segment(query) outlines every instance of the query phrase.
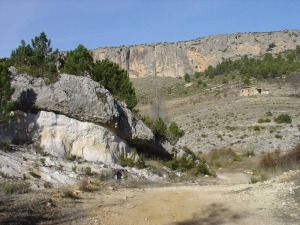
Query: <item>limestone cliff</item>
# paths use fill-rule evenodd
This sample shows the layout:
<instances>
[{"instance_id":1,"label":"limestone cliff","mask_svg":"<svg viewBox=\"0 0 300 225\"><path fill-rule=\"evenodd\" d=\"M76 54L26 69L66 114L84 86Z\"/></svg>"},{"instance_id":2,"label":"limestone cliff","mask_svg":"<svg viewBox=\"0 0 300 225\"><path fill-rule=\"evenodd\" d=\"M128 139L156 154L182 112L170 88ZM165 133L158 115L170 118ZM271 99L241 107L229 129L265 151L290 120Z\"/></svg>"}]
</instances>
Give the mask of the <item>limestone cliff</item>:
<instances>
[{"instance_id":1,"label":"limestone cliff","mask_svg":"<svg viewBox=\"0 0 300 225\"><path fill-rule=\"evenodd\" d=\"M95 61L107 58L114 62L119 64L122 68L127 70L131 78L150 76L166 76L173 77L184 76L185 73L192 73L205 70L210 65L215 66L224 59L232 58L233 59L246 55L256 57L264 54L267 52L276 53L291 49L295 49L297 45L300 45L300 30L283 30L285 31L254 33L241 33L218 35L214 35L189 41L170 43L158 43L129 46L99 48L92 50L93 56Z\"/></svg>"},{"instance_id":2,"label":"limestone cliff","mask_svg":"<svg viewBox=\"0 0 300 225\"><path fill-rule=\"evenodd\" d=\"M133 115L129 109L114 99L110 93L98 83L86 77L75 76L62 74L57 82L49 85L41 78L36 78L26 75L14 75L10 85L15 89L12 99L18 109L16 117L10 124L0 127L0 140L15 140L25 142L38 141L47 152L53 155L62 157L68 154L79 156L90 161L100 161L107 164L112 164L118 162L118 157L121 153L130 154L131 148L135 147L141 152L159 155L169 157L173 147L156 139L153 133L143 122Z\"/></svg>"}]
</instances>

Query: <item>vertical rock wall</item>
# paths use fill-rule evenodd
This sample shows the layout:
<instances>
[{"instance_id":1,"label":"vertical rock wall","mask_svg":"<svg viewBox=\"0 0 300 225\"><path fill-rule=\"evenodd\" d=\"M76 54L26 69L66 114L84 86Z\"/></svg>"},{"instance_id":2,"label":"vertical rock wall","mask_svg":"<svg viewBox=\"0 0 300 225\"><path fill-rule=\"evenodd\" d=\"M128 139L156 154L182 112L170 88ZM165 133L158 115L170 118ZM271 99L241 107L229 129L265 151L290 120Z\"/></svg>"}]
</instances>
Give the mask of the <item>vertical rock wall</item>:
<instances>
[{"instance_id":1,"label":"vertical rock wall","mask_svg":"<svg viewBox=\"0 0 300 225\"><path fill-rule=\"evenodd\" d=\"M226 59L230 58L234 59L246 55L253 57L262 55L268 52L275 53L290 49L295 49L297 45L300 45L300 31L296 30L284 30L286 31L257 33L239 33L233 34L215 35L184 42L168 43L158 43L129 46L113 47L99 48L92 50L93 56L95 61L107 58L112 61L119 64L122 68L127 70L131 78L150 76L182 77L186 73L193 73L197 71L204 71L210 65L214 66ZM275 44L275 47L270 48L270 44Z\"/></svg>"}]
</instances>

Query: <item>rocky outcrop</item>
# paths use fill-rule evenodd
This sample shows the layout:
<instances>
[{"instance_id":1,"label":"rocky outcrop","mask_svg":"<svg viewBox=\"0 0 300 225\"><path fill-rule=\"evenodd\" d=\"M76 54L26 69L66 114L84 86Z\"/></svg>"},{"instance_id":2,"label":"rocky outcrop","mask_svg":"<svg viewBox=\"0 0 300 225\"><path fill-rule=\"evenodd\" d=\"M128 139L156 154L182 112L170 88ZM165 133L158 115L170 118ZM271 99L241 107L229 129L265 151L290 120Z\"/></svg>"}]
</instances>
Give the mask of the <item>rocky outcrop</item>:
<instances>
[{"instance_id":1,"label":"rocky outcrop","mask_svg":"<svg viewBox=\"0 0 300 225\"><path fill-rule=\"evenodd\" d=\"M64 74L62 74L57 82L49 85L48 86L42 78L36 78L26 75L19 75L13 77L11 84L15 91L11 99L16 103L16 107L20 110L28 113L21 116L17 116L16 121L8 127L6 133L16 132L15 137L23 140L38 138L45 150L55 155L62 156L69 153L94 161L101 161L110 164L116 162L118 154L128 152L131 147L135 147L139 150L148 153L169 156L171 149L166 150L165 145L156 140L154 135L150 129L140 120L133 115L126 107L114 99L109 92L98 83L86 77L82 77ZM14 127L16 127L21 131L15 132Z\"/></svg>"},{"instance_id":2,"label":"rocky outcrop","mask_svg":"<svg viewBox=\"0 0 300 225\"><path fill-rule=\"evenodd\" d=\"M12 142L20 143L25 142L38 141L43 150L51 155L64 158L64 157L73 155L90 161L101 162L110 165L117 162L119 154L130 154L130 148L125 140L121 139L111 131L104 127L93 123L80 121L58 114L52 112L40 111L36 114L32 113L25 113L18 111L16 114L16 120L6 127L5 132L1 132L3 138Z\"/></svg>"},{"instance_id":3,"label":"rocky outcrop","mask_svg":"<svg viewBox=\"0 0 300 225\"><path fill-rule=\"evenodd\" d=\"M150 76L158 76L181 77L186 73L193 73L199 71L203 71L210 65L214 66L226 59L233 59L238 58L246 54L251 57L259 56L268 52L272 53L276 53L291 49L295 49L297 45L300 45L300 30L283 30L285 31L273 32L251 33L241 33L218 35L214 35L189 41L170 43L158 43L129 46L99 48L92 50L93 56L95 61L107 58L112 61L119 64L122 68L127 70L131 78Z\"/></svg>"}]
</instances>

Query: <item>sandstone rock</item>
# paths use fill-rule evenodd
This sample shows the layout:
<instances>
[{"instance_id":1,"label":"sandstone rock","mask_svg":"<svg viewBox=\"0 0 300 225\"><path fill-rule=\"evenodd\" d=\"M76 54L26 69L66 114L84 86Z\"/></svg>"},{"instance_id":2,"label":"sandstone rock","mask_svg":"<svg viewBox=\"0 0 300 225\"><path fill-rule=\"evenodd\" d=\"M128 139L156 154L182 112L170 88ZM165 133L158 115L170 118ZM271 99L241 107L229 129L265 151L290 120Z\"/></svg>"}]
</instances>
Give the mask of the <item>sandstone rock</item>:
<instances>
[{"instance_id":1,"label":"sandstone rock","mask_svg":"<svg viewBox=\"0 0 300 225\"><path fill-rule=\"evenodd\" d=\"M156 140L154 135L150 129L140 120L133 115L131 111L115 100L109 92L98 83L86 77L77 76L62 74L57 82L48 86L42 78L36 78L26 75L22 75L14 76L11 85L15 91L11 98L20 110L30 112L26 117L16 121L9 129L12 133L14 127L26 131L16 135L23 140L31 139L35 136L39 136L41 143L48 151L61 156L67 153L71 153L86 158L84 159L102 161L109 163L115 162L117 152L126 151L127 145L133 146L145 152L169 156L168 152L161 143Z\"/></svg>"},{"instance_id":2,"label":"sandstone rock","mask_svg":"<svg viewBox=\"0 0 300 225\"><path fill-rule=\"evenodd\" d=\"M290 49L295 49L297 45L300 45L300 30L283 30L285 31L273 32L249 33L238 33L232 34L214 35L189 41L170 43L158 43L129 46L111 47L99 48L92 50L94 61L101 60L107 58L112 61L119 64L122 68L127 70L131 78L150 76L158 76L183 77L185 73L193 73L199 71L203 71L210 65L215 66L224 59L232 58L233 59L238 58L246 54L251 57L263 55L268 52L275 53ZM270 48L270 44L275 44L275 47Z\"/></svg>"}]
</instances>

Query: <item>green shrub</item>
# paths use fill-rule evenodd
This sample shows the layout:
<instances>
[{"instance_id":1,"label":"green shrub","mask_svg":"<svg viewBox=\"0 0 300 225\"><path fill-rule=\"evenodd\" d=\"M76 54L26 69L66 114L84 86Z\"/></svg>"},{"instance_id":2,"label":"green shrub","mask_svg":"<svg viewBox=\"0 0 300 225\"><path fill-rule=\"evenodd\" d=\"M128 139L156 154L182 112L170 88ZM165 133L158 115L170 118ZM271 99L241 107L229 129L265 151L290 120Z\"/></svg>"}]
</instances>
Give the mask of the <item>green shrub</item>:
<instances>
[{"instance_id":1,"label":"green shrub","mask_svg":"<svg viewBox=\"0 0 300 225\"><path fill-rule=\"evenodd\" d=\"M228 80L225 78L223 78L222 83L223 84L228 84Z\"/></svg>"},{"instance_id":2,"label":"green shrub","mask_svg":"<svg viewBox=\"0 0 300 225\"><path fill-rule=\"evenodd\" d=\"M46 181L45 183L44 181L43 187L47 189L47 188L51 188L52 186L52 184L51 183Z\"/></svg>"},{"instance_id":3,"label":"green shrub","mask_svg":"<svg viewBox=\"0 0 300 225\"><path fill-rule=\"evenodd\" d=\"M197 85L200 86L203 84L202 80L198 80Z\"/></svg>"},{"instance_id":4,"label":"green shrub","mask_svg":"<svg viewBox=\"0 0 300 225\"><path fill-rule=\"evenodd\" d=\"M40 158L39 160L44 167L45 164L45 160L46 162L45 158Z\"/></svg>"},{"instance_id":5,"label":"green shrub","mask_svg":"<svg viewBox=\"0 0 300 225\"><path fill-rule=\"evenodd\" d=\"M9 151L11 148L10 144L12 144L8 141L0 141L0 150L5 151Z\"/></svg>"},{"instance_id":6,"label":"green shrub","mask_svg":"<svg viewBox=\"0 0 300 225\"><path fill-rule=\"evenodd\" d=\"M247 76L243 81L244 85L248 85L247 86L251 84L251 82L249 78Z\"/></svg>"},{"instance_id":7,"label":"green shrub","mask_svg":"<svg viewBox=\"0 0 300 225\"><path fill-rule=\"evenodd\" d=\"M93 175L91 167L85 167L84 170L84 174L88 176L92 176Z\"/></svg>"},{"instance_id":8,"label":"green shrub","mask_svg":"<svg viewBox=\"0 0 300 225\"><path fill-rule=\"evenodd\" d=\"M138 169L142 169L147 167L146 166L145 162L142 157L140 157L136 160L135 165Z\"/></svg>"},{"instance_id":9,"label":"green shrub","mask_svg":"<svg viewBox=\"0 0 300 225\"><path fill-rule=\"evenodd\" d=\"M201 72L195 72L194 75L195 78L197 79L201 77L202 75L203 77L203 73Z\"/></svg>"},{"instance_id":10,"label":"green shrub","mask_svg":"<svg viewBox=\"0 0 300 225\"><path fill-rule=\"evenodd\" d=\"M156 121L154 129L155 134L158 136L165 137L167 132L167 126L162 119L162 118L159 117Z\"/></svg>"},{"instance_id":11,"label":"green shrub","mask_svg":"<svg viewBox=\"0 0 300 225\"><path fill-rule=\"evenodd\" d=\"M191 78L189 74L186 73L184 76L185 83L186 82L191 82Z\"/></svg>"},{"instance_id":12,"label":"green shrub","mask_svg":"<svg viewBox=\"0 0 300 225\"><path fill-rule=\"evenodd\" d=\"M222 135L220 134L216 134L216 137L221 141L223 141L224 140Z\"/></svg>"},{"instance_id":13,"label":"green shrub","mask_svg":"<svg viewBox=\"0 0 300 225\"><path fill-rule=\"evenodd\" d=\"M211 175L211 174L208 168L205 163L205 160L202 158L197 160L194 154L190 154L192 155L184 155L180 157L173 157L173 159L168 161L164 163L165 165L166 166L172 170L176 170L182 172L188 173L192 175Z\"/></svg>"},{"instance_id":14,"label":"green shrub","mask_svg":"<svg viewBox=\"0 0 300 225\"><path fill-rule=\"evenodd\" d=\"M176 122L172 121L169 126L168 128L168 132L167 137L169 141L173 144L175 144L178 140L178 139L184 135L184 133L178 126Z\"/></svg>"},{"instance_id":15,"label":"green shrub","mask_svg":"<svg viewBox=\"0 0 300 225\"><path fill-rule=\"evenodd\" d=\"M118 162L120 166L125 167L133 167L134 165L134 159L133 161L132 157L128 157L126 153L124 154L125 153L121 153L118 157L119 162L118 160Z\"/></svg>"},{"instance_id":16,"label":"green shrub","mask_svg":"<svg viewBox=\"0 0 300 225\"><path fill-rule=\"evenodd\" d=\"M72 165L72 170L75 174L77 171L77 166L76 165Z\"/></svg>"},{"instance_id":17,"label":"green shrub","mask_svg":"<svg viewBox=\"0 0 300 225\"><path fill-rule=\"evenodd\" d=\"M118 157L118 162L120 166L125 167L138 167L136 168L141 169L146 168L146 166L145 162L142 157L138 155L136 149L134 148L133 147L131 155L129 156L125 153L121 153Z\"/></svg>"},{"instance_id":18,"label":"green shrub","mask_svg":"<svg viewBox=\"0 0 300 225\"><path fill-rule=\"evenodd\" d=\"M230 131L235 131L239 128L232 126L225 126L226 129Z\"/></svg>"},{"instance_id":19,"label":"green shrub","mask_svg":"<svg viewBox=\"0 0 300 225\"><path fill-rule=\"evenodd\" d=\"M67 154L66 155L66 160L71 161L75 161L77 157L75 157L77 156L69 153Z\"/></svg>"},{"instance_id":20,"label":"green shrub","mask_svg":"<svg viewBox=\"0 0 300 225\"><path fill-rule=\"evenodd\" d=\"M256 125L254 127L253 125L253 130L256 131L260 131L261 127L260 129L260 126Z\"/></svg>"},{"instance_id":21,"label":"green shrub","mask_svg":"<svg viewBox=\"0 0 300 225\"><path fill-rule=\"evenodd\" d=\"M290 115L286 114L280 114L278 117L274 118L274 121L278 123L291 123L292 121L292 119Z\"/></svg>"},{"instance_id":22,"label":"green shrub","mask_svg":"<svg viewBox=\"0 0 300 225\"><path fill-rule=\"evenodd\" d=\"M271 120L267 118L267 119L260 118L258 121L258 123L267 123L271 122Z\"/></svg>"},{"instance_id":23,"label":"green shrub","mask_svg":"<svg viewBox=\"0 0 300 225\"><path fill-rule=\"evenodd\" d=\"M260 181L259 180L257 177L253 176L250 178L249 184L250 182L250 184L254 184Z\"/></svg>"}]
</instances>

